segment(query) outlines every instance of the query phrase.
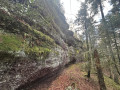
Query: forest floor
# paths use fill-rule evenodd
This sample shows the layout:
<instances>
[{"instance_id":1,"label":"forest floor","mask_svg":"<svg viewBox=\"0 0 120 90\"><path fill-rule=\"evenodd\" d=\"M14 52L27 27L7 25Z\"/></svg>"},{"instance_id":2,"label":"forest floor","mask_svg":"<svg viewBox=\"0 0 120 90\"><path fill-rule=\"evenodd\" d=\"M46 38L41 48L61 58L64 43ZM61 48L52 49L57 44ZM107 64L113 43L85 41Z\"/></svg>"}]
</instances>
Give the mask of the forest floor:
<instances>
[{"instance_id":1,"label":"forest floor","mask_svg":"<svg viewBox=\"0 0 120 90\"><path fill-rule=\"evenodd\" d=\"M33 87L26 90L99 90L99 86L97 76L97 74L93 73L92 72L91 77L89 80L86 76L86 73L84 69L83 70L82 65L85 63L78 63L80 64L76 64L70 65L70 66L66 68L58 74L55 75L42 81L42 82L40 81L38 82L34 85L31 86ZM109 76L104 75L105 85L106 83L107 89L108 90L120 90L120 85L116 84L113 80L108 77Z\"/></svg>"},{"instance_id":2,"label":"forest floor","mask_svg":"<svg viewBox=\"0 0 120 90\"><path fill-rule=\"evenodd\" d=\"M48 80L44 82L41 84L37 85L37 87L35 87L31 90L100 90L98 89L99 87L97 82L91 79L88 80L86 76L85 77L86 73L82 71L81 72L80 65L81 64L74 64L64 69L61 74L57 77L51 82L51 80Z\"/></svg>"},{"instance_id":3,"label":"forest floor","mask_svg":"<svg viewBox=\"0 0 120 90\"><path fill-rule=\"evenodd\" d=\"M97 88L99 88L97 83L95 82L91 79L88 80L86 76L85 77L86 73L86 72L81 71L80 66L80 64L76 64L72 65L64 70L60 76L55 79L57 80L54 80L48 90L100 90Z\"/></svg>"}]
</instances>

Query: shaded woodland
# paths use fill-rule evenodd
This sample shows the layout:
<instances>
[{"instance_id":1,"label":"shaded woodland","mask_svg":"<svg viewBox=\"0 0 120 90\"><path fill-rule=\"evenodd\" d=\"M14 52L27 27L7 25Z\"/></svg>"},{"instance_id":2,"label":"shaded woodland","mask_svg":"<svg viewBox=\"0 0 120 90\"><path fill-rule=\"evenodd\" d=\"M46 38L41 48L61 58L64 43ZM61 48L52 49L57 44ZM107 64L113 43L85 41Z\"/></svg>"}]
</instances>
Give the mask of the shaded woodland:
<instances>
[{"instance_id":1,"label":"shaded woodland","mask_svg":"<svg viewBox=\"0 0 120 90\"><path fill-rule=\"evenodd\" d=\"M65 89L66 90L72 90L73 87L76 90L88 90L100 90L120 90L120 0L86 0L82 2L75 21L74 20L74 25L79 26L78 30L74 32L69 30L69 25L66 20L64 7L59 0L0 0L0 90L20 90L29 88L30 90L34 89L39 90L45 88L50 90L53 88L59 87L59 90ZM112 7L110 11L105 16L104 7L105 2L109 3ZM98 20L95 20L95 18L98 14L102 17ZM80 31L84 33L80 34L75 33ZM56 85L56 82L61 83ZM65 82L62 81L64 78Z\"/></svg>"}]
</instances>

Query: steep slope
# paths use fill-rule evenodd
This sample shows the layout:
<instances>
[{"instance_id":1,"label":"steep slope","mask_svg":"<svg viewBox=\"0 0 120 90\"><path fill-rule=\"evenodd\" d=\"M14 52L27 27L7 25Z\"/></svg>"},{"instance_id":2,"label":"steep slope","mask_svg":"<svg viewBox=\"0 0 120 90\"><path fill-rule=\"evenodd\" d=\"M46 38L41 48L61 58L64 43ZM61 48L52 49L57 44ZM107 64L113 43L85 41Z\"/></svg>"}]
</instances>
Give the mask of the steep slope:
<instances>
[{"instance_id":1,"label":"steep slope","mask_svg":"<svg viewBox=\"0 0 120 90\"><path fill-rule=\"evenodd\" d=\"M73 37L73 32L67 30L69 27L65 20L65 18L58 5L54 0L7 0L4 0L0 1L0 89L5 90L13 90L18 88L22 85L32 82L39 78L41 78L49 74L53 74L60 69L65 65L72 61L79 61L80 59L81 58L75 56L80 56L80 55L82 48L82 43L78 40ZM31 1L33 2L28 2Z\"/></svg>"}]
</instances>

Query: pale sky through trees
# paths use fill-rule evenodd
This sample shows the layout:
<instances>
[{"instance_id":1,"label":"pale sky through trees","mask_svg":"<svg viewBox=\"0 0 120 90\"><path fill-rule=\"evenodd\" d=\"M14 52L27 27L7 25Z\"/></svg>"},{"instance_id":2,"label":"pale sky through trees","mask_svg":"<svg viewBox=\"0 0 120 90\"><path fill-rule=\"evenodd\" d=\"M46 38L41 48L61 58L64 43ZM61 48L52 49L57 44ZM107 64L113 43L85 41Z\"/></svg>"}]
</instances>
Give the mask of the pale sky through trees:
<instances>
[{"instance_id":1,"label":"pale sky through trees","mask_svg":"<svg viewBox=\"0 0 120 90\"><path fill-rule=\"evenodd\" d=\"M78 26L73 23L77 16L78 10L80 9L81 3L82 2L84 2L84 0L61 0L61 2L63 5L63 7L65 11L65 16L67 20L67 21L69 24L70 28L69 29L73 31L73 32L81 28L79 27L81 26ZM104 4L104 14L107 15L108 11L111 10L112 6L107 2L109 1L105 1ZM98 23L101 18L101 15L99 11L98 16L97 14L94 18ZM82 31L81 30L77 33L82 34Z\"/></svg>"},{"instance_id":2,"label":"pale sky through trees","mask_svg":"<svg viewBox=\"0 0 120 90\"><path fill-rule=\"evenodd\" d=\"M61 0L61 1L63 4L63 6L65 10L65 15L67 20L72 20L70 19L75 20L76 14L77 14L80 7L80 2L79 2L76 0ZM83 0L83 1L84 1L85 0ZM70 1L71 1L71 2L70 3Z\"/></svg>"},{"instance_id":3,"label":"pale sky through trees","mask_svg":"<svg viewBox=\"0 0 120 90\"><path fill-rule=\"evenodd\" d=\"M61 1L63 4L63 6L65 10L65 14L66 18L68 21L69 22L71 20L75 20L77 14L81 4L81 2L84 2L84 0L78 0L80 1L76 0L61 0ZM111 5L106 1L104 3L104 14L106 15L108 12L112 7L113 6L109 6ZM101 17L100 13L94 18L97 20L99 20Z\"/></svg>"}]
</instances>

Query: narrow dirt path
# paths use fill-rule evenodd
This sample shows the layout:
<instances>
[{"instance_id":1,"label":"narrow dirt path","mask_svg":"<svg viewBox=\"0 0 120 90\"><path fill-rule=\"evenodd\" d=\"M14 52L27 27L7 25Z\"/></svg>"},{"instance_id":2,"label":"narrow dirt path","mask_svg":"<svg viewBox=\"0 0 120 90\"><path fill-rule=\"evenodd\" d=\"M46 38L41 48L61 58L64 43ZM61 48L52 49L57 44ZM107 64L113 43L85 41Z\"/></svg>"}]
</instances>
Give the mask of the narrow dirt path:
<instances>
[{"instance_id":1,"label":"narrow dirt path","mask_svg":"<svg viewBox=\"0 0 120 90\"><path fill-rule=\"evenodd\" d=\"M85 72L83 72L80 70L80 66L78 63L77 65L75 64L73 65L72 65L69 67L65 69L64 70L56 79L51 82L49 78L46 82L44 82L33 89L31 90L71 90L72 87L72 90L100 90L97 88L99 88L97 84L95 84L97 83L91 80L87 81L89 80L85 77L83 76L85 76Z\"/></svg>"}]
</instances>

